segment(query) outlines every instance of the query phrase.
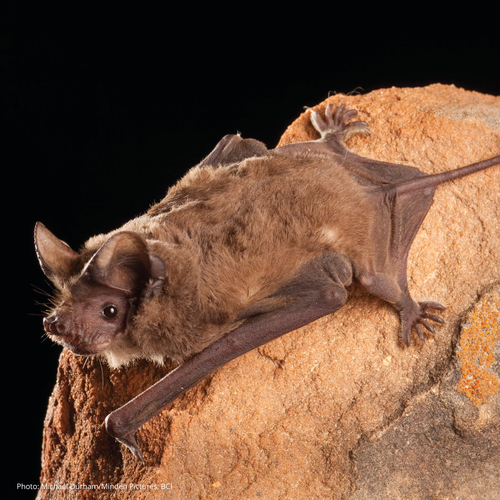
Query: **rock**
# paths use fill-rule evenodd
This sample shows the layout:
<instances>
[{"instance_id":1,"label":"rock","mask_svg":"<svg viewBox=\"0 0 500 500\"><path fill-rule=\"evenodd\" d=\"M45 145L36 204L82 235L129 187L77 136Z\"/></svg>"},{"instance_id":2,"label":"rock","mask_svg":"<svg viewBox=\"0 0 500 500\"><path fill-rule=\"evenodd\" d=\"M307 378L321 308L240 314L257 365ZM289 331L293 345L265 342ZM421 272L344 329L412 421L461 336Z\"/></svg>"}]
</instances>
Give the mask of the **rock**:
<instances>
[{"instance_id":1,"label":"rock","mask_svg":"<svg viewBox=\"0 0 500 500\"><path fill-rule=\"evenodd\" d=\"M348 498L352 500L366 500L447 498L497 500L499 495L500 473L500 396L497 392L500 373L498 360L495 368L493 362L495 351L497 360L500 353L500 325L498 320L500 309L500 286L496 290L486 293L467 316L461 330L457 356L452 359L448 369L439 382L423 393L413 398L406 407L401 417L360 444L354 455L358 478L355 493ZM469 399L459 393L465 392Z\"/></svg>"},{"instance_id":2,"label":"rock","mask_svg":"<svg viewBox=\"0 0 500 500\"><path fill-rule=\"evenodd\" d=\"M284 336L229 363L173 403L138 432L138 441L146 460L142 463L104 432L104 416L155 382L172 368L143 363L112 372L96 359L79 358L65 351L61 356L58 376L45 421L41 482L52 489L40 489L37 499L100 498L104 489L118 499L166 498L171 499L261 498L266 499L360 499L497 498L500 479L500 419L498 323L499 297L500 266L500 166L439 187L435 201L416 238L409 256L408 275L410 289L416 300L435 300L447 305L446 324L423 344L414 338L410 348L404 348L398 338L398 316L390 306L354 287L349 302L337 313ZM370 137L352 137L348 147L363 156L412 165L432 174L500 154L500 98L442 85L422 88L383 89L364 95L334 95L314 109L323 109L329 101L356 109L372 131ZM305 112L287 129L280 144L316 138Z\"/></svg>"}]
</instances>

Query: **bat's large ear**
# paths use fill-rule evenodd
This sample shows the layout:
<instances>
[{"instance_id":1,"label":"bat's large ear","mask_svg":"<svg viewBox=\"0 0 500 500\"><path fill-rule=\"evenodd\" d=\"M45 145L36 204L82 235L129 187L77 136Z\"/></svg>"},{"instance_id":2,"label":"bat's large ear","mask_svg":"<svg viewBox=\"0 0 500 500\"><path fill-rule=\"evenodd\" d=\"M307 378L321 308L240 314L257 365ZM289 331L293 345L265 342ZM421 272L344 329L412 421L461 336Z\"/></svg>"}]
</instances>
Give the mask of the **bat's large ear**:
<instances>
[{"instance_id":1,"label":"bat's large ear","mask_svg":"<svg viewBox=\"0 0 500 500\"><path fill-rule=\"evenodd\" d=\"M165 278L165 266L162 259L156 256L151 256L143 238L134 232L124 231L113 235L102 245L89 262L84 273L96 281L116 289L122 290L129 294L135 295L146 288L156 287L154 291L158 292L163 286Z\"/></svg>"},{"instance_id":2,"label":"bat's large ear","mask_svg":"<svg viewBox=\"0 0 500 500\"><path fill-rule=\"evenodd\" d=\"M45 275L52 281L57 284L61 284L81 269L82 264L80 255L70 248L68 244L58 238L41 223L37 222L35 226L34 234L35 248L40 265Z\"/></svg>"}]
</instances>

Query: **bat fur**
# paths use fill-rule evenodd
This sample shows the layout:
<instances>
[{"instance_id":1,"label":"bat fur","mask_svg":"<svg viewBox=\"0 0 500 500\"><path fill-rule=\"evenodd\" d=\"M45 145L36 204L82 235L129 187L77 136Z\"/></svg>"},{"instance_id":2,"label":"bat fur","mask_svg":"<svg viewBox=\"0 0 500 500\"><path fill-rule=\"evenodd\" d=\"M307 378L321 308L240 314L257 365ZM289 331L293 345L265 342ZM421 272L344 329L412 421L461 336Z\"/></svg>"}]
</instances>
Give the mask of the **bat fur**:
<instances>
[{"instance_id":1,"label":"bat fur","mask_svg":"<svg viewBox=\"0 0 500 500\"><path fill-rule=\"evenodd\" d=\"M417 303L411 298L406 285L406 259L414 238L432 202L434 190L439 184L500 163L500 156L449 172L429 176L412 167L379 162L355 155L343 143L352 134L368 132L365 122L353 121L356 111L328 106L323 116L311 111L311 121L322 137L317 140L268 150L262 143L235 135L226 135L209 155L169 190L165 198L146 213L111 233L92 237L78 254L38 222L35 228L35 246L42 270L58 287L57 307L43 320L47 336L78 354L103 356L114 369L142 357L161 364L167 357L184 364L151 388L107 417L107 431L129 447L138 458L143 458L134 437L136 429L184 391L234 357L342 307L347 298L346 288L355 278L364 288L394 305L401 315L403 341L409 345L412 327L423 340L422 326L433 332L428 320L442 322L441 318L428 310L444 308L436 302ZM142 412L152 401L155 408Z\"/></svg>"}]
</instances>

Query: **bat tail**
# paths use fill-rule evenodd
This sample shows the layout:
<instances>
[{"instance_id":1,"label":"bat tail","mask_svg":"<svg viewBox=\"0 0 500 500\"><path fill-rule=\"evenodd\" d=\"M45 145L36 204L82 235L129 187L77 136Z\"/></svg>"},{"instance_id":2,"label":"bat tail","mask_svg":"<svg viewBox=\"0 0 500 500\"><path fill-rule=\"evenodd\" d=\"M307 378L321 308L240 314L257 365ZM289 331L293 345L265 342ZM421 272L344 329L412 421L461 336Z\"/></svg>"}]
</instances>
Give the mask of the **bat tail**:
<instances>
[{"instance_id":1,"label":"bat tail","mask_svg":"<svg viewBox=\"0 0 500 500\"><path fill-rule=\"evenodd\" d=\"M453 170L414 179L402 182L396 185L398 194L403 194L423 190L429 188L434 188L443 183L451 181L491 167L500 164L500 155L495 157L472 164Z\"/></svg>"}]
</instances>

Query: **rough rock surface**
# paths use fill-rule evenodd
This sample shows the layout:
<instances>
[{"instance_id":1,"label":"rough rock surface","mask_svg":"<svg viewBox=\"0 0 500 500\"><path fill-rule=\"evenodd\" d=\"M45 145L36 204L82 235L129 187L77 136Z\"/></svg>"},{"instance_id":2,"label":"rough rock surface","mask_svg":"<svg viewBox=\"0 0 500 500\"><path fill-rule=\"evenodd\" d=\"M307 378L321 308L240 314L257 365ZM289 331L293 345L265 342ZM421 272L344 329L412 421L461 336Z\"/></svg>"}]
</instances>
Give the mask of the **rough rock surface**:
<instances>
[{"instance_id":1,"label":"rough rock surface","mask_svg":"<svg viewBox=\"0 0 500 500\"><path fill-rule=\"evenodd\" d=\"M350 300L342 310L234 360L187 393L138 431L138 441L146 457L143 464L105 433L104 416L152 384L172 368L140 363L133 367L112 372L97 360L79 358L67 352L62 353L58 375L45 422L41 483L53 487L39 491L38 499L101 498L104 492L107 499L225 499L229 498L294 499L497 499L500 476L499 312L500 254L500 166L438 188L435 201L416 238L410 254L408 272L410 290L417 300L433 299L447 305L445 325L424 344L415 339L410 348L404 348L398 338L398 317L389 305L354 288ZM377 159L413 165L428 173L444 171L496 155L500 153L500 98L442 85L421 88L385 89L355 96L335 95L316 107L322 110L328 101L358 109L360 118L370 124L371 136L351 138L348 146L357 153ZM281 144L316 137L305 112L285 132Z\"/></svg>"}]
</instances>

